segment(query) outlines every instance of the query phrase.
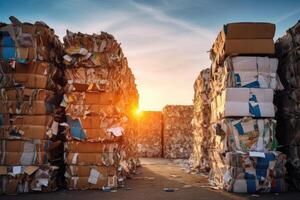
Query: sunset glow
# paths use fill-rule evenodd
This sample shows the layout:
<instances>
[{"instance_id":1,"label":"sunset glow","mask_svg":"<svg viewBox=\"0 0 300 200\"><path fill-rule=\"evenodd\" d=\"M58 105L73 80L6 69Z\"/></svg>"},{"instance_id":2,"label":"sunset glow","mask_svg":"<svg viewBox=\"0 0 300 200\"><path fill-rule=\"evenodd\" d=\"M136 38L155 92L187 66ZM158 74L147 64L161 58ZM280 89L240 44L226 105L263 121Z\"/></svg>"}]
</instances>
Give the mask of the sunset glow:
<instances>
[{"instance_id":1,"label":"sunset glow","mask_svg":"<svg viewBox=\"0 0 300 200\"><path fill-rule=\"evenodd\" d=\"M182 1L138 1L134 0L122 1L105 1L101 2L89 0L83 2L79 1L61 1L53 0L38 4L33 1L15 1L13 7L11 1L1 1L0 5L3 9L0 14L2 20L8 22L8 17L16 14L21 21L44 21L53 28L61 40L66 33L66 28L74 32L79 31L90 34L105 31L115 36L121 46L135 77L140 99L139 105L141 110L160 110L167 104L193 104L193 87L194 81L202 69L210 67L209 50L218 32L222 27L224 23L243 21L267 21L276 24L276 31L275 40L297 21L299 16L299 8L300 1L294 1L294 4L283 4L278 1L261 1L258 10L257 3L250 1L235 1L235 3L222 4L215 1L194 1L190 0ZM267 9L270 4L274 5L272 9ZM244 9L240 9L242 3Z\"/></svg>"}]
</instances>

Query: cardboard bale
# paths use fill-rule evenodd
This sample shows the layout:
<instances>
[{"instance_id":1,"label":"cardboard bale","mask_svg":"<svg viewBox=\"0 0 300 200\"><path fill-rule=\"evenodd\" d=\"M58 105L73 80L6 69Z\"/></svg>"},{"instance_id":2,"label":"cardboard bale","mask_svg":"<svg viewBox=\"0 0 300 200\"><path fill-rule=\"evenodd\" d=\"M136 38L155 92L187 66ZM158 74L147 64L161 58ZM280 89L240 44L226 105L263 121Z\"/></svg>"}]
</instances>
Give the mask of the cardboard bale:
<instances>
[{"instance_id":1,"label":"cardboard bale","mask_svg":"<svg viewBox=\"0 0 300 200\"><path fill-rule=\"evenodd\" d=\"M193 115L193 106L172 105L168 105L163 108L163 148L164 157L167 158L179 159L184 158L189 158L192 150L191 142L192 140L192 127L191 123Z\"/></svg>"},{"instance_id":2,"label":"cardboard bale","mask_svg":"<svg viewBox=\"0 0 300 200\"><path fill-rule=\"evenodd\" d=\"M209 171L210 167L209 155L208 154L210 150L210 142L211 136L209 128L210 122L210 118L211 108L210 110L211 102L211 86L210 82L211 78L211 69L203 69L199 74L197 78L194 83L194 97L193 101L194 105L192 124L193 130L193 139L192 144L193 146L192 153L189 159L191 169L197 172L201 171L202 173L206 173Z\"/></svg>"},{"instance_id":3,"label":"cardboard bale","mask_svg":"<svg viewBox=\"0 0 300 200\"><path fill-rule=\"evenodd\" d=\"M254 56L228 56L222 65L215 63L212 66L212 86L214 89L214 96L221 92L226 88L235 87L239 88L243 87L258 88L268 88L278 90L284 89L282 85L277 74L278 60L277 58L262 57Z\"/></svg>"},{"instance_id":4,"label":"cardboard bale","mask_svg":"<svg viewBox=\"0 0 300 200\"><path fill-rule=\"evenodd\" d=\"M210 174L210 180L213 180L222 184L224 189L228 191L239 193L255 193L260 192L264 193L273 192L287 192L287 186L284 179L286 172L285 164L286 162L286 155L279 152L270 152L266 151L268 152L262 153L261 157L257 157L249 153L243 154L235 152L229 152L224 155L226 156L217 155L213 158L218 158L224 161L219 165L211 165L215 170L212 170ZM218 171L215 169L219 169L221 171Z\"/></svg>"},{"instance_id":5,"label":"cardboard bale","mask_svg":"<svg viewBox=\"0 0 300 200\"><path fill-rule=\"evenodd\" d=\"M67 188L72 190L75 189L101 189L108 186L113 188L120 184L118 180L122 180L131 174L135 169L137 162L133 162L136 146L133 139L135 135L135 129L133 117L134 110L137 109L138 96L134 76L131 71L119 45L112 35L102 32L99 35L95 34L91 35L67 31L67 35L64 38L66 55L63 58L66 65L65 76L66 74L66 84L64 88L65 93L60 106L65 108L66 126L67 141L65 143L65 161L67 170L81 170L79 174L66 174ZM105 166L114 169L112 174L108 174L99 168ZM87 174L87 169L89 169L90 174Z\"/></svg>"},{"instance_id":6,"label":"cardboard bale","mask_svg":"<svg viewBox=\"0 0 300 200\"><path fill-rule=\"evenodd\" d=\"M162 135L163 125L162 116L162 112L158 111L144 111L139 114L138 118L137 137L137 151L139 155L139 157L162 157Z\"/></svg>"},{"instance_id":7,"label":"cardboard bale","mask_svg":"<svg viewBox=\"0 0 300 200\"><path fill-rule=\"evenodd\" d=\"M272 89L240 88L226 88L222 93L214 98L211 105L212 109L212 123L225 117L240 117L244 116L263 117L275 117L275 112L273 102L273 94L274 94Z\"/></svg>"},{"instance_id":8,"label":"cardboard bale","mask_svg":"<svg viewBox=\"0 0 300 200\"><path fill-rule=\"evenodd\" d=\"M34 24L26 23L22 23L14 17L10 17L12 24L8 24L2 23L0 29L0 85L1 89L0 106L0 123L1 167L9 167L13 169L13 173L9 172L1 177L1 188L3 193L19 193L36 191L49 192L55 190L63 185L62 177L64 173L63 150L64 128L59 124L63 122L62 111L58 107L61 102L64 82L62 61L63 46L52 29L42 22L37 22ZM36 169L29 174L25 169L26 174L21 173L20 169L31 168Z\"/></svg>"},{"instance_id":9,"label":"cardboard bale","mask_svg":"<svg viewBox=\"0 0 300 200\"><path fill-rule=\"evenodd\" d=\"M272 119L254 119L250 117L246 117L241 119L232 119L228 118L221 120L216 123L212 124L211 131L215 132L214 135L219 135L223 138L222 142L224 143L222 150L225 151L232 151L237 152L235 151L244 152L253 151L262 152L276 150L277 146L278 146L278 142L275 137L276 133L276 120Z\"/></svg>"},{"instance_id":10,"label":"cardboard bale","mask_svg":"<svg viewBox=\"0 0 300 200\"><path fill-rule=\"evenodd\" d=\"M279 143L282 147L281 150L287 154L287 158L288 184L297 190L300 190L300 167L299 162L300 156L299 151L300 141L299 124L300 109L299 111L300 95L300 80L299 76L300 62L300 53L299 49L300 43L300 20L295 25L286 31L285 35L280 38L276 41L276 54L279 60L278 73L281 80L285 88L285 90L278 92L275 97L275 104L279 110L276 114L276 118L278 122L277 131L277 136Z\"/></svg>"}]
</instances>

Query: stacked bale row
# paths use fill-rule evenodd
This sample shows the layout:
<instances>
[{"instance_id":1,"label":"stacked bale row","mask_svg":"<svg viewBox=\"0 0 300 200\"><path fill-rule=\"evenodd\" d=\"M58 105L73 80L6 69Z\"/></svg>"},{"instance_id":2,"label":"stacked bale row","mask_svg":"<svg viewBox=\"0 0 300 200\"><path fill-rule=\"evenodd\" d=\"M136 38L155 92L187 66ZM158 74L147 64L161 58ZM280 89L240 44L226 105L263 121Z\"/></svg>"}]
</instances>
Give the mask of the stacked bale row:
<instances>
[{"instance_id":1,"label":"stacked bale row","mask_svg":"<svg viewBox=\"0 0 300 200\"><path fill-rule=\"evenodd\" d=\"M141 157L162 157L162 129L163 125L162 116L162 112L158 111L143 111L137 116L138 118L137 137L137 148L138 156Z\"/></svg>"},{"instance_id":2,"label":"stacked bale row","mask_svg":"<svg viewBox=\"0 0 300 200\"><path fill-rule=\"evenodd\" d=\"M181 159L185 159L190 157L192 150L192 127L191 123L193 116L193 106L175 105L168 105L163 108L163 153L165 158Z\"/></svg>"},{"instance_id":3,"label":"stacked bale row","mask_svg":"<svg viewBox=\"0 0 300 200\"><path fill-rule=\"evenodd\" d=\"M133 138L134 132L134 124L132 113L137 107L138 95L133 74L128 66L127 60L124 56L122 50L117 42L112 35L103 32L99 35L95 34L91 35L79 33L74 33L67 31L67 35L64 37L65 49L66 54L64 60L67 66L65 72L66 79L65 94L61 105L66 111L67 141L65 144L65 159L67 167L67 171L66 176L69 189L108 189L122 186L125 177L134 168L136 163L130 157L135 157L135 143L129 140Z\"/></svg>"},{"instance_id":4,"label":"stacked bale row","mask_svg":"<svg viewBox=\"0 0 300 200\"><path fill-rule=\"evenodd\" d=\"M280 87L276 73L278 61L274 56L275 50L273 40L275 29L275 25L266 23L235 23L225 25L214 44L211 52L212 64L212 96L213 100L211 106L212 115L211 120L211 128L212 134L219 138L220 143L215 147L218 151L212 156L217 160L211 165L210 182L220 186L229 191L238 192L282 192L286 190L285 179L285 155L276 151L277 143L275 136L276 121L274 120L275 112L273 102L274 90Z\"/></svg>"},{"instance_id":5,"label":"stacked bale row","mask_svg":"<svg viewBox=\"0 0 300 200\"><path fill-rule=\"evenodd\" d=\"M211 85L210 83L211 73L210 69L205 69L201 71L194 84L194 113L192 121L193 133L193 146L192 153L190 159L192 169L197 171L204 172L208 172L210 168L209 152L212 149L211 144L213 139L209 133L211 108L210 109L211 97Z\"/></svg>"},{"instance_id":6,"label":"stacked bale row","mask_svg":"<svg viewBox=\"0 0 300 200\"><path fill-rule=\"evenodd\" d=\"M59 61L63 50L62 45L52 29L42 22L37 22L34 24L26 23L22 23L14 17L10 17L12 24L0 23L0 86L1 90L0 105L0 193L12 194L36 191L53 191L63 185L63 163L63 145L61 133L57 126L62 117L57 109L62 97L61 93L62 85L62 71L59 67Z\"/></svg>"},{"instance_id":7,"label":"stacked bale row","mask_svg":"<svg viewBox=\"0 0 300 200\"><path fill-rule=\"evenodd\" d=\"M210 169L209 180L212 185L234 192L282 192L286 190L286 186L284 181L285 171L285 155L277 151L277 141L275 137L275 133L276 121L274 120L275 112L273 101L274 90L281 88L276 73L278 61L274 56L275 51L273 39L275 29L275 25L266 23L235 23L225 25L213 45L210 56L212 61L211 72L211 118L209 130L207 134L209 138L208 153L209 162L208 166Z\"/></svg>"},{"instance_id":8,"label":"stacked bale row","mask_svg":"<svg viewBox=\"0 0 300 200\"><path fill-rule=\"evenodd\" d=\"M276 47L276 53L279 59L278 73L285 89L277 93L275 100L278 110L276 117L278 124L277 138L280 144L283 148L282 149L287 155L288 158L287 163L288 176L291 184L300 191L300 118L300 112L299 108L300 98L300 76L299 78L300 70L300 20L298 23L288 30L284 36L278 39L275 45Z\"/></svg>"}]
</instances>

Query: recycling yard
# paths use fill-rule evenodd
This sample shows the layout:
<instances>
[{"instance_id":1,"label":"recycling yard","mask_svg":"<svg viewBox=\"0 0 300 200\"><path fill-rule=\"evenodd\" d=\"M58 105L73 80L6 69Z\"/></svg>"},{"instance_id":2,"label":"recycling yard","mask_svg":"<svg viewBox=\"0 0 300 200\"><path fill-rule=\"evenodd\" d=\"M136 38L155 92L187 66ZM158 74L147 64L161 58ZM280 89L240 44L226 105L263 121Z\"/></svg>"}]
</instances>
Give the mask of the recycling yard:
<instances>
[{"instance_id":1,"label":"recycling yard","mask_svg":"<svg viewBox=\"0 0 300 200\"><path fill-rule=\"evenodd\" d=\"M10 0L0 2L0 52L0 199L50 199L122 199L126 200L143 199L181 200L200 199L299 199L300 181L300 2L290 0L286 2L266 0L260 2L231 0L226 3L215 0L207 2L187 0L183 2L175 0L153 1L134 0L122 1L67 0L33 1ZM212 21L207 12L219 17Z\"/></svg>"}]
</instances>

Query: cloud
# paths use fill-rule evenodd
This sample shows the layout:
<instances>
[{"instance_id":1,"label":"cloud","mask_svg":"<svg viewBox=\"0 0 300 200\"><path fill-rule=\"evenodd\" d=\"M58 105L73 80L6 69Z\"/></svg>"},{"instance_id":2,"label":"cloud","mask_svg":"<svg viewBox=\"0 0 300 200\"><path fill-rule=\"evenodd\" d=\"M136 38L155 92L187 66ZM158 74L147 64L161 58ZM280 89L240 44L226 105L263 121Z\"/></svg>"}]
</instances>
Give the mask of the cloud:
<instances>
[{"instance_id":1,"label":"cloud","mask_svg":"<svg viewBox=\"0 0 300 200\"><path fill-rule=\"evenodd\" d=\"M140 103L141 109L148 110L160 110L167 104L192 104L193 94L193 84L201 69L210 65L209 56L207 52L210 48L216 34L207 29L198 26L179 19L176 19L166 14L163 10L159 10L133 1L131 1L112 10L98 8L98 12L80 14L80 7L75 8L76 4L72 5L73 12L77 13L73 20L67 19L60 20L53 18L45 21L52 26L61 39L65 34L66 29L75 32L79 31L85 33L97 33L104 31L111 33L122 45L124 53L128 58L129 64L136 78L136 81L140 95ZM97 8L92 9L97 11Z\"/></svg>"},{"instance_id":2,"label":"cloud","mask_svg":"<svg viewBox=\"0 0 300 200\"><path fill-rule=\"evenodd\" d=\"M279 17L275 22L277 24L288 19L289 18L299 13L300 13L300 8L293 10L292 11L285 14Z\"/></svg>"}]
</instances>

